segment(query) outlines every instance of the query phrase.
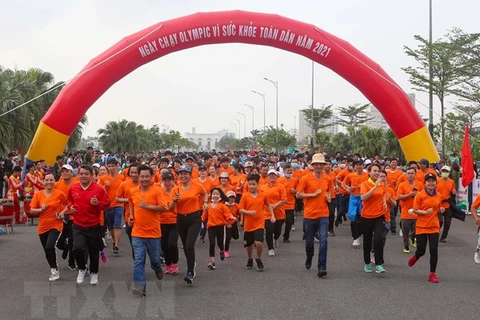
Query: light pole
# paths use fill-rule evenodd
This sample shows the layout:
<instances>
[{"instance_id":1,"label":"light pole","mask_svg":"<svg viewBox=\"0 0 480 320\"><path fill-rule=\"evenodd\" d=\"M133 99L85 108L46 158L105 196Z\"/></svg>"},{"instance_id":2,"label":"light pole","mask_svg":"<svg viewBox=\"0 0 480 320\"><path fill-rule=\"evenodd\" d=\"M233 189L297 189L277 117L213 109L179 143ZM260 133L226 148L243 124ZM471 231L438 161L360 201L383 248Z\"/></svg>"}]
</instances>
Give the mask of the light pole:
<instances>
[{"instance_id":1,"label":"light pole","mask_svg":"<svg viewBox=\"0 0 480 320\"><path fill-rule=\"evenodd\" d=\"M230 125L233 126L234 129L233 134L235 138L235 133L237 126L237 124L233 122L230 122Z\"/></svg>"},{"instance_id":2,"label":"light pole","mask_svg":"<svg viewBox=\"0 0 480 320\"><path fill-rule=\"evenodd\" d=\"M240 140L241 138L241 133L240 129L241 123L239 119L235 118L234 120L238 122L238 134Z\"/></svg>"},{"instance_id":3,"label":"light pole","mask_svg":"<svg viewBox=\"0 0 480 320\"><path fill-rule=\"evenodd\" d=\"M254 128L254 107L247 104L245 104L243 105L251 109L252 113L252 131L256 130Z\"/></svg>"},{"instance_id":4,"label":"light pole","mask_svg":"<svg viewBox=\"0 0 480 320\"><path fill-rule=\"evenodd\" d=\"M265 80L271 83L275 86L276 90L276 134L275 136L276 150L277 155L279 150L278 142L279 144L279 134L278 129L279 131L278 124L278 81L274 81L264 77L264 81Z\"/></svg>"},{"instance_id":5,"label":"light pole","mask_svg":"<svg viewBox=\"0 0 480 320\"><path fill-rule=\"evenodd\" d=\"M266 130L266 104L265 95L264 93L260 93L256 91L252 90L252 92L258 95L263 99L264 112L263 123L264 121L263 126L263 130Z\"/></svg>"},{"instance_id":6,"label":"light pole","mask_svg":"<svg viewBox=\"0 0 480 320\"><path fill-rule=\"evenodd\" d=\"M237 113L243 116L244 120L244 137L246 137L246 115L244 113L238 112Z\"/></svg>"},{"instance_id":7,"label":"light pole","mask_svg":"<svg viewBox=\"0 0 480 320\"><path fill-rule=\"evenodd\" d=\"M430 0L429 3L429 131L433 140L434 131L433 118L433 91L432 87L433 77L433 67L432 44L432 33L433 23L432 4L432 0ZM442 141L442 147L444 142ZM444 157L443 153L441 157ZM440 120L443 121L443 119Z\"/></svg>"},{"instance_id":8,"label":"light pole","mask_svg":"<svg viewBox=\"0 0 480 320\"><path fill-rule=\"evenodd\" d=\"M311 103L311 137L312 135L311 142L311 150L313 153L313 151L315 144L315 139L314 122L314 88L314 67L315 65L313 59L312 61L312 78L311 80L312 84Z\"/></svg>"}]
</instances>

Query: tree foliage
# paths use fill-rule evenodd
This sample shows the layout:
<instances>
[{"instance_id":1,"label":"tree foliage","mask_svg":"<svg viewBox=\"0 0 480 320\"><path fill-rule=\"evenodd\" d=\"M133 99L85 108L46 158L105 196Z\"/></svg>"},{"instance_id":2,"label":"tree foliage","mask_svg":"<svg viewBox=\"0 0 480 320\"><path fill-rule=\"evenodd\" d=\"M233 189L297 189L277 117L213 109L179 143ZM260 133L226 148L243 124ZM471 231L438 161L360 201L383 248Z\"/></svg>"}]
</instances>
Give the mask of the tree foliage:
<instances>
[{"instance_id":1,"label":"tree foliage","mask_svg":"<svg viewBox=\"0 0 480 320\"><path fill-rule=\"evenodd\" d=\"M367 112L367 108L371 107L371 104L364 104L362 105L358 103L344 107L339 107L340 117L337 123L348 129L352 128L355 130L369 121L373 119L372 117L368 117Z\"/></svg>"},{"instance_id":2,"label":"tree foliage","mask_svg":"<svg viewBox=\"0 0 480 320\"><path fill-rule=\"evenodd\" d=\"M335 124L329 120L333 117L332 104L323 108L309 108L301 110L305 118L306 123L311 129L313 125L313 129L315 136L319 130L324 129ZM312 116L312 110L313 112L313 119Z\"/></svg>"}]
</instances>

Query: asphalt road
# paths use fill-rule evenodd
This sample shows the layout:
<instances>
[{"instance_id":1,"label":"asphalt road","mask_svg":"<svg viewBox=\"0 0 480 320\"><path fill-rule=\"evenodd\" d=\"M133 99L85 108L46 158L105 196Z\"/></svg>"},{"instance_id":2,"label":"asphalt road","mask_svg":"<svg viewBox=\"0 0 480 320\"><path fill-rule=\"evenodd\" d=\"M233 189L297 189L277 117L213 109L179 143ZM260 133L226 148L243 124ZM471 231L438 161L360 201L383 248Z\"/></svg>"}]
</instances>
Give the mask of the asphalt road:
<instances>
[{"instance_id":1,"label":"asphalt road","mask_svg":"<svg viewBox=\"0 0 480 320\"><path fill-rule=\"evenodd\" d=\"M217 262L217 271L207 271L208 245L197 242L197 276L193 286L187 286L183 280L185 261L182 251L180 262L181 275L177 277L166 275L163 281L157 281L152 270L147 270L147 298L136 298L131 294L132 276L132 261L127 237L123 233L119 256L113 256L109 247L109 261L104 264L100 261L99 286L89 286L87 277L85 283L79 286L75 284L76 272L68 270L66 261L60 261L61 279L53 283L48 283L49 269L34 226L16 226L13 234L0 236L0 284L1 300L0 319L74 319L78 318L151 319L158 318L193 319L419 319L480 319L480 305L478 301L480 285L480 266L474 264L473 255L476 243L476 227L469 216L466 223L454 221L447 244L440 244L437 274L441 282L437 284L428 283L428 254L412 268L407 267L408 255L403 254L399 235L389 235L386 246L385 261L386 274L367 274L363 272L362 250L351 247L350 229L348 225L339 226L336 237L329 237L328 260L328 277L321 279L317 277L315 266L310 271L304 268L304 243L301 239L302 231L292 232L292 244L281 243L274 258L264 255L266 270L262 272L245 269L246 255L240 240L234 242L231 249L232 258ZM302 226L299 218L295 225Z\"/></svg>"}]
</instances>

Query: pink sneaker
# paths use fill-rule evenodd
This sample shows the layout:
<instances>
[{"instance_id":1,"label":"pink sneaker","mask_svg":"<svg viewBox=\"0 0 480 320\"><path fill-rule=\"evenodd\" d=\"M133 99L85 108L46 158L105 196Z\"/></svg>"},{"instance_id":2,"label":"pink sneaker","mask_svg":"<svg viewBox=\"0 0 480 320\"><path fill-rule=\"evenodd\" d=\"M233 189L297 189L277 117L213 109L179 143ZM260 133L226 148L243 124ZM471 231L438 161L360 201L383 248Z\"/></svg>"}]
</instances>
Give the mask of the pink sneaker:
<instances>
[{"instance_id":1,"label":"pink sneaker","mask_svg":"<svg viewBox=\"0 0 480 320\"><path fill-rule=\"evenodd\" d=\"M178 264L173 264L171 265L170 274L175 275L177 275L179 271Z\"/></svg>"},{"instance_id":2,"label":"pink sneaker","mask_svg":"<svg viewBox=\"0 0 480 320\"><path fill-rule=\"evenodd\" d=\"M225 254L225 258L229 258L230 256L229 251L225 251L224 256Z\"/></svg>"},{"instance_id":3,"label":"pink sneaker","mask_svg":"<svg viewBox=\"0 0 480 320\"><path fill-rule=\"evenodd\" d=\"M100 254L102 262L105 263L108 261L108 258L105 251L102 251Z\"/></svg>"},{"instance_id":4,"label":"pink sneaker","mask_svg":"<svg viewBox=\"0 0 480 320\"><path fill-rule=\"evenodd\" d=\"M165 267L164 274L170 274L171 272L172 267L173 266L169 265Z\"/></svg>"}]
</instances>

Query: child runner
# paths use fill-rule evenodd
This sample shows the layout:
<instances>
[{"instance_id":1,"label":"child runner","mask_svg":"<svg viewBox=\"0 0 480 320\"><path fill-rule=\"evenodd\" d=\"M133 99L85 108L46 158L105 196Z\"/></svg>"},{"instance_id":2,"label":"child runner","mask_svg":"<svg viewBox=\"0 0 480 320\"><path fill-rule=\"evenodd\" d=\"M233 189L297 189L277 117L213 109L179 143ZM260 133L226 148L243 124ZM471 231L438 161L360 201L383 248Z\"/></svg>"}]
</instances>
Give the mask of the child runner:
<instances>
[{"instance_id":1,"label":"child runner","mask_svg":"<svg viewBox=\"0 0 480 320\"><path fill-rule=\"evenodd\" d=\"M256 245L256 259L255 259L258 271L264 271L264 265L261 259L263 249L264 233L264 215L263 213L264 207L268 207L271 215L274 215L272 207L269 204L265 195L258 192L260 177L258 174L250 174L247 176L248 192L244 193L239 203L241 218L244 228L244 246L247 250L248 259L246 267L248 269L253 269L253 246Z\"/></svg>"},{"instance_id":2,"label":"child runner","mask_svg":"<svg viewBox=\"0 0 480 320\"><path fill-rule=\"evenodd\" d=\"M425 175L425 189L417 194L415 197L413 207L407 210L411 214L417 214L416 228L415 232L417 240L417 249L415 254L409 259L408 264L411 268L426 251L427 241L429 242L430 258L430 274L428 280L433 283L438 283L439 281L435 273L438 259L438 248L440 228L439 214L444 212L445 208L441 207L442 199L441 194L436 192L437 179L436 175L429 173Z\"/></svg>"},{"instance_id":3,"label":"child runner","mask_svg":"<svg viewBox=\"0 0 480 320\"><path fill-rule=\"evenodd\" d=\"M231 239L238 240L239 238L238 220L239 218L239 206L236 200L237 195L234 191L229 191L226 195L229 201L225 203L227 207L230 211L233 216L237 219L237 221L235 221L231 224L227 222L226 228L225 249L225 258L230 258L230 253L229 251Z\"/></svg>"},{"instance_id":4,"label":"child runner","mask_svg":"<svg viewBox=\"0 0 480 320\"><path fill-rule=\"evenodd\" d=\"M211 202L203 213L202 216L202 220L205 224L208 219L206 227L208 232L209 240L209 252L210 260L207 266L210 270L216 270L215 257L215 239L220 250L220 259L223 261L225 257L224 246L224 233L226 222L233 223L236 219L232 214L225 204L220 201L228 201L227 197L219 187L214 187L211 192Z\"/></svg>"}]
</instances>

